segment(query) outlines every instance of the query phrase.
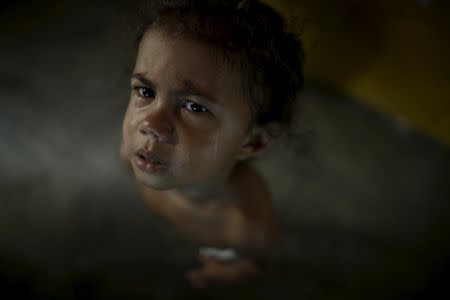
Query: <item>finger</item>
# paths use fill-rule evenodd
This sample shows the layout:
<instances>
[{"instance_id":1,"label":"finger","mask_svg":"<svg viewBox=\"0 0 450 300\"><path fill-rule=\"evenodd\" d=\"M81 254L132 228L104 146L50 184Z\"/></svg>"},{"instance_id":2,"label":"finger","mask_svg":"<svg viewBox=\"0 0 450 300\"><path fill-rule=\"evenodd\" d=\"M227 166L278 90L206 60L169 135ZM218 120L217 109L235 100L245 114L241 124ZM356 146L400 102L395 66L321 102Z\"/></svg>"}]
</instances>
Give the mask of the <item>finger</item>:
<instances>
[{"instance_id":1,"label":"finger","mask_svg":"<svg viewBox=\"0 0 450 300\"><path fill-rule=\"evenodd\" d=\"M227 284L236 283L251 277L255 277L258 273L258 271L254 264L249 259L239 259L238 261L225 263L218 261L214 258L204 257L203 260L207 262L200 268L186 273L186 276L194 287L201 288L211 284Z\"/></svg>"},{"instance_id":2,"label":"finger","mask_svg":"<svg viewBox=\"0 0 450 300\"><path fill-rule=\"evenodd\" d=\"M209 264L195 274L196 278L204 282L208 283L229 283L239 281L246 275L242 273L241 270L234 265L230 265L221 263L214 262Z\"/></svg>"},{"instance_id":3,"label":"finger","mask_svg":"<svg viewBox=\"0 0 450 300\"><path fill-rule=\"evenodd\" d=\"M207 257L215 259L222 262L230 262L235 260L239 257L238 256L234 250L230 248L222 249L211 247L204 247L199 250L199 258L202 259L206 259Z\"/></svg>"},{"instance_id":4,"label":"finger","mask_svg":"<svg viewBox=\"0 0 450 300\"><path fill-rule=\"evenodd\" d=\"M203 253L199 253L198 258L200 262L204 265L215 265L221 262L215 258L210 256Z\"/></svg>"}]
</instances>

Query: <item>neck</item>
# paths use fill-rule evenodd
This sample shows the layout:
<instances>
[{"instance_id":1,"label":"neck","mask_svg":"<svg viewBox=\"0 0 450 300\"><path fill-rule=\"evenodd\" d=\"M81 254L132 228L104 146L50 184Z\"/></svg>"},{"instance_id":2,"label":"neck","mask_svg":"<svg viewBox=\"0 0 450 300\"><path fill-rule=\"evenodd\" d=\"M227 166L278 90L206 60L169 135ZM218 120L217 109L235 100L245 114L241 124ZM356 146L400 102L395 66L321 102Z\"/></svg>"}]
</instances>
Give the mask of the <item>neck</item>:
<instances>
[{"instance_id":1,"label":"neck","mask_svg":"<svg viewBox=\"0 0 450 300\"><path fill-rule=\"evenodd\" d=\"M186 200L193 204L203 205L206 204L217 201L217 200L226 190L226 183L218 183L212 186L206 186L208 187L203 186L199 188L191 187L178 189L173 191L173 193L184 198Z\"/></svg>"},{"instance_id":2,"label":"neck","mask_svg":"<svg viewBox=\"0 0 450 300\"><path fill-rule=\"evenodd\" d=\"M178 188L170 191L169 193L178 198L180 198L190 205L197 207L206 207L217 204L223 201L227 194L229 194L231 189L231 179L234 168L228 172L224 172L225 176L218 178L212 179L196 186L190 186Z\"/></svg>"}]
</instances>

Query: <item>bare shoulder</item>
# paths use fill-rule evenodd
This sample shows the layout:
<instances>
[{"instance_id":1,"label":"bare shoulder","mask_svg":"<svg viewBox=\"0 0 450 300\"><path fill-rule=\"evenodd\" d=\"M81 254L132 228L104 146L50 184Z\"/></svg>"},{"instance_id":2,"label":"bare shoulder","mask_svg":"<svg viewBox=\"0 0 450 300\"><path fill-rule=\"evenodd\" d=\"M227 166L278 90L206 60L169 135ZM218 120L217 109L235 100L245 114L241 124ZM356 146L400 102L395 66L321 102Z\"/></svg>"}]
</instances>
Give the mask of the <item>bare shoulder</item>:
<instances>
[{"instance_id":1,"label":"bare shoulder","mask_svg":"<svg viewBox=\"0 0 450 300\"><path fill-rule=\"evenodd\" d=\"M279 226L275 211L273 206L271 192L265 179L255 168L248 164L243 164L236 167L234 181L240 195L240 200L237 206L239 213L242 217L244 239L251 242L252 244L259 245L263 247L271 247L279 241Z\"/></svg>"},{"instance_id":2,"label":"bare shoulder","mask_svg":"<svg viewBox=\"0 0 450 300\"><path fill-rule=\"evenodd\" d=\"M250 218L260 218L273 213L272 200L271 192L265 179L255 168L247 164L242 164L237 167L234 174L234 181L240 195L242 196L239 204L243 212Z\"/></svg>"}]
</instances>

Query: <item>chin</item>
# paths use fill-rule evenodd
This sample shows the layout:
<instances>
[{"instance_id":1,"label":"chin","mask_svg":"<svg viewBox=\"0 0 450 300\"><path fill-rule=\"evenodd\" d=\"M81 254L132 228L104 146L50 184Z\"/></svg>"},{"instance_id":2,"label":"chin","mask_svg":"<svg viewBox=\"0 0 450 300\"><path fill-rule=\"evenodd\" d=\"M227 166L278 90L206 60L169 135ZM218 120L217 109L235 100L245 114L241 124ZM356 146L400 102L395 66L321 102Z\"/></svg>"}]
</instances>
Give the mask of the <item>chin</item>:
<instances>
[{"instance_id":1,"label":"chin","mask_svg":"<svg viewBox=\"0 0 450 300\"><path fill-rule=\"evenodd\" d=\"M138 182L151 189L156 190L162 191L167 190L174 188L174 186L172 182L171 182L165 178L150 178L147 176L144 177L136 174L135 177L137 181Z\"/></svg>"}]
</instances>

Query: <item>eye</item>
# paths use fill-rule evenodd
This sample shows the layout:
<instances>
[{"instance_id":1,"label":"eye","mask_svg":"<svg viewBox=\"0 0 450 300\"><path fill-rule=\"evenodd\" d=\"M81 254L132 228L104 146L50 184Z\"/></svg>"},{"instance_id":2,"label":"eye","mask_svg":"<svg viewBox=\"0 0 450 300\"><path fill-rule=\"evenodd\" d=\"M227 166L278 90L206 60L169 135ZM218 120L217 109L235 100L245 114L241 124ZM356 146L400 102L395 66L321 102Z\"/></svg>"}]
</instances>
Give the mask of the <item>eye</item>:
<instances>
[{"instance_id":1,"label":"eye","mask_svg":"<svg viewBox=\"0 0 450 300\"><path fill-rule=\"evenodd\" d=\"M137 87L136 89L141 97L144 98L153 98L155 97L155 93L153 89L145 87Z\"/></svg>"},{"instance_id":2,"label":"eye","mask_svg":"<svg viewBox=\"0 0 450 300\"><path fill-rule=\"evenodd\" d=\"M190 100L186 100L186 101L183 105L186 109L192 112L199 113L204 112L208 112L208 109Z\"/></svg>"}]
</instances>

